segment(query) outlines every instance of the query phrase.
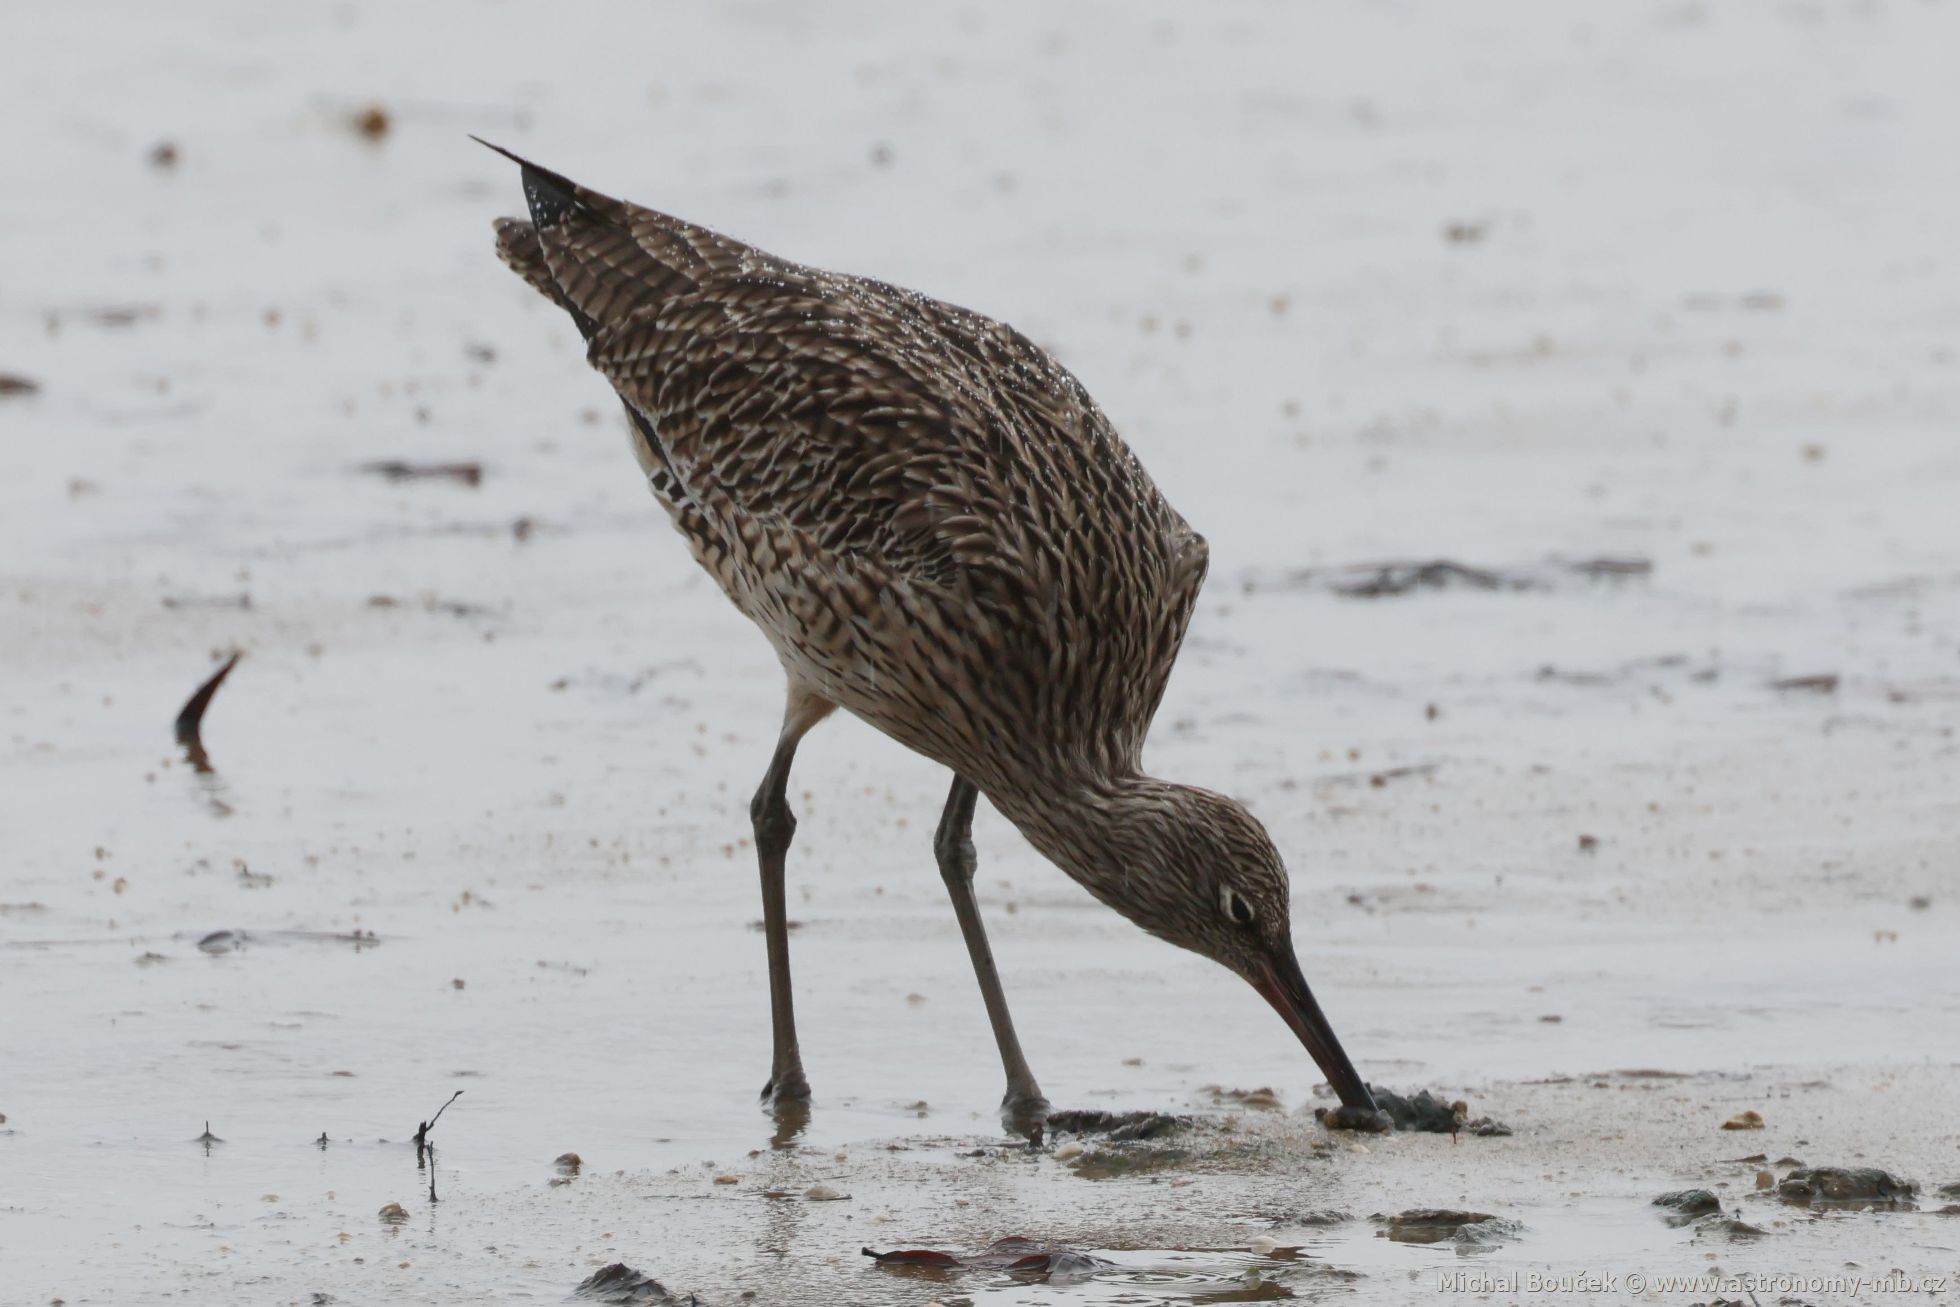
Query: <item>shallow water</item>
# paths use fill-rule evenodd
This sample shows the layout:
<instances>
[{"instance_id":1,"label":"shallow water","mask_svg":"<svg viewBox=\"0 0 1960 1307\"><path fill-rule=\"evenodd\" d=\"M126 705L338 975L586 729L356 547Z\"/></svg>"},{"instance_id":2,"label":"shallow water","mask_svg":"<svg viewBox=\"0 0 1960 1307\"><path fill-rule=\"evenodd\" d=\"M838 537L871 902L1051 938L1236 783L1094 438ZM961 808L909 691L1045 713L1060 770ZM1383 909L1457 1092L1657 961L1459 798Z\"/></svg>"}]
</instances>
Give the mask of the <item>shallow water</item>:
<instances>
[{"instance_id":1,"label":"shallow water","mask_svg":"<svg viewBox=\"0 0 1960 1307\"><path fill-rule=\"evenodd\" d=\"M1953 1271L1960 1239L1931 1189L1960 1179L1953 876L1960 641L1956 348L1946 250L1960 188L1937 168L1960 97L1941 60L1956 19L1937 7L1715 11L1513 5L1496 11L1107 7L949 14L883 6L587 8L571 19L452 3L382 11L198 4L36 15L0 58L7 138L0 368L41 388L0 397L0 794L0 1297L8 1301L554 1301L617 1259L708 1301L1166 1302L1431 1295L1444 1272ZM980 894L1025 1045L1057 1105L1188 1110L1241 1124L1194 1139L1183 1162L1098 1179L999 1135L997 1059L928 847L945 777L849 721L825 726L799 755L790 914L812 1119L789 1141L755 1108L769 1033L746 806L777 726L780 673L659 520L569 329L494 262L487 221L521 202L507 166L461 139L467 130L800 258L883 275L1007 317L1061 349L1213 548L1214 574L1150 747L1155 770L1246 797L1290 856L1305 970L1366 1077L1441 1090L1515 1126L1510 1139L1330 1140L1312 1121L1314 1068L1243 984L1113 918L982 810ZM1805 1215L1754 1194L1755 1154L1890 1169L1925 1186L1917 1212ZM860 1247L979 1248L1010 1234L1095 1252L1115 1267L1067 1284L893 1272ZM1297 569L1434 556L1527 572L1543 588L1343 599ZM1472 1251L1389 1242L1371 1214L1461 1205L1518 1223L1514 1239ZM1768 1233L1744 1247L1665 1227L1651 1197L1708 1184ZM177 708L230 648L246 654L204 720L205 775L171 741ZM377 459L483 463L479 486L363 474ZM1652 559L1652 575L1593 581L1544 564L1599 556ZM409 1137L458 1088L438 1124L434 1204ZM1281 1111L1232 1115L1208 1087L1276 1089ZM379 143L345 124L373 96L394 113ZM1771 685L1830 672L1828 694ZM1717 1130L1751 1108L1765 1131Z\"/></svg>"}]
</instances>

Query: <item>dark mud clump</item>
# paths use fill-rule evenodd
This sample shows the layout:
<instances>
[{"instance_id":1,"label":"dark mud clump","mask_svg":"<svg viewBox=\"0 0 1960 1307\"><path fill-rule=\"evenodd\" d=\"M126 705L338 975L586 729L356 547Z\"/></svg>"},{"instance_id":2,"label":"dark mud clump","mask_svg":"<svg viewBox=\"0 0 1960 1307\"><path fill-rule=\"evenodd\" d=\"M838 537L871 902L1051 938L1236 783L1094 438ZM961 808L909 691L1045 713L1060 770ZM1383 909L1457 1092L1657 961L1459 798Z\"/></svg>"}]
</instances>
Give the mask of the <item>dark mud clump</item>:
<instances>
[{"instance_id":1,"label":"dark mud clump","mask_svg":"<svg viewBox=\"0 0 1960 1307\"><path fill-rule=\"evenodd\" d=\"M1348 1212L1334 1209L1317 1209L1307 1211L1289 1218L1289 1224L1308 1227L1329 1227L1346 1223L1353 1219Z\"/></svg>"},{"instance_id":2,"label":"dark mud clump","mask_svg":"<svg viewBox=\"0 0 1960 1307\"><path fill-rule=\"evenodd\" d=\"M1718 1213L1722 1210L1720 1200L1709 1190L1696 1188L1668 1192L1654 1199L1652 1205L1665 1209L1664 1218L1669 1225L1678 1227L1689 1224L1704 1216Z\"/></svg>"},{"instance_id":3,"label":"dark mud clump","mask_svg":"<svg viewBox=\"0 0 1960 1307\"><path fill-rule=\"evenodd\" d=\"M700 1300L691 1295L681 1299L671 1295L659 1282L622 1263L614 1263L599 1270L580 1283L573 1292L575 1297L605 1304L672 1304L676 1307L701 1307Z\"/></svg>"},{"instance_id":4,"label":"dark mud clump","mask_svg":"<svg viewBox=\"0 0 1960 1307\"><path fill-rule=\"evenodd\" d=\"M1496 1245L1518 1232L1516 1223L1485 1213L1452 1209L1418 1208L1386 1218L1387 1229L1383 1233L1390 1241L1417 1244L1456 1243L1460 1245Z\"/></svg>"},{"instance_id":5,"label":"dark mud clump","mask_svg":"<svg viewBox=\"0 0 1960 1307\"><path fill-rule=\"evenodd\" d=\"M1178 1169L1190 1160L1190 1151L1180 1148L1120 1146L1095 1149L1084 1153L1070 1163L1070 1168L1078 1178L1090 1180L1114 1179Z\"/></svg>"},{"instance_id":6,"label":"dark mud clump","mask_svg":"<svg viewBox=\"0 0 1960 1307\"><path fill-rule=\"evenodd\" d=\"M1447 1102L1425 1088L1410 1097L1371 1086L1377 1105L1388 1113L1398 1130L1456 1134L1463 1128L1468 1118L1468 1104L1462 1100Z\"/></svg>"},{"instance_id":7,"label":"dark mud clump","mask_svg":"<svg viewBox=\"0 0 1960 1307\"><path fill-rule=\"evenodd\" d=\"M1836 1205L1911 1208L1918 1186L1877 1168L1816 1167L1795 1169L1779 1184L1778 1193L1785 1203L1824 1206Z\"/></svg>"},{"instance_id":8,"label":"dark mud clump","mask_svg":"<svg viewBox=\"0 0 1960 1307\"><path fill-rule=\"evenodd\" d=\"M1141 1141L1165 1137L1189 1128L1193 1123L1191 1117L1144 1111L1135 1111L1118 1113L1095 1109L1074 1109L1050 1113L1044 1122L1049 1132L1082 1135L1103 1135L1113 1142Z\"/></svg>"},{"instance_id":9,"label":"dark mud clump","mask_svg":"<svg viewBox=\"0 0 1960 1307\"><path fill-rule=\"evenodd\" d=\"M1344 1104L1334 1108L1316 1108L1314 1113L1317 1120L1328 1130L1343 1130L1372 1133L1391 1133L1395 1124L1388 1113L1378 1109L1373 1111Z\"/></svg>"},{"instance_id":10,"label":"dark mud clump","mask_svg":"<svg viewBox=\"0 0 1960 1307\"><path fill-rule=\"evenodd\" d=\"M1696 1241L1723 1239L1732 1242L1753 1240L1766 1237L1767 1231L1739 1219L1725 1216L1710 1216L1696 1224L1693 1237Z\"/></svg>"},{"instance_id":11,"label":"dark mud clump","mask_svg":"<svg viewBox=\"0 0 1960 1307\"><path fill-rule=\"evenodd\" d=\"M1044 1245L1023 1236L1000 1239L978 1254L957 1255L934 1249L895 1250L881 1253L865 1246L860 1253L875 1260L879 1265L912 1272L938 1273L969 1269L1003 1270L1019 1281L1061 1283L1089 1278L1097 1273L1115 1268L1109 1261L1075 1249Z\"/></svg>"},{"instance_id":12,"label":"dark mud clump","mask_svg":"<svg viewBox=\"0 0 1960 1307\"><path fill-rule=\"evenodd\" d=\"M1407 1096L1370 1085L1369 1089L1381 1111L1374 1116L1355 1108L1316 1109L1316 1116L1326 1128L1384 1132L1388 1128L1404 1131L1457 1134L1464 1131L1479 1136L1510 1136L1511 1128L1486 1116L1471 1120L1467 1103L1461 1100L1445 1100L1426 1088Z\"/></svg>"}]
</instances>

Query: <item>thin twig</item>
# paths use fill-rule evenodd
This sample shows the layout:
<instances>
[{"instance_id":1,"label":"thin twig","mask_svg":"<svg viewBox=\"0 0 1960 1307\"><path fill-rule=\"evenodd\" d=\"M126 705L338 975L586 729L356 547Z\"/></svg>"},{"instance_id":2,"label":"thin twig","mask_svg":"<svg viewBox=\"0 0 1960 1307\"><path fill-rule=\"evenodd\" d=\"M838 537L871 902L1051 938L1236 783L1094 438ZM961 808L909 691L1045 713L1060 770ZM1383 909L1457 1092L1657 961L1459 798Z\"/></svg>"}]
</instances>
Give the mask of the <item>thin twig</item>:
<instances>
[{"instance_id":1,"label":"thin twig","mask_svg":"<svg viewBox=\"0 0 1960 1307\"><path fill-rule=\"evenodd\" d=\"M188 760L196 771L208 775L213 769L201 739L201 722L213 696L243 655L235 651L192 695L177 716L174 726L176 740L185 749Z\"/></svg>"},{"instance_id":2,"label":"thin twig","mask_svg":"<svg viewBox=\"0 0 1960 1307\"><path fill-rule=\"evenodd\" d=\"M433 1117L421 1123L414 1136L417 1152L418 1167L423 1164L425 1155L432 1155L433 1147L428 1141L428 1137L436 1122L451 1103L461 1096L463 1090L458 1090L447 1100Z\"/></svg>"}]
</instances>

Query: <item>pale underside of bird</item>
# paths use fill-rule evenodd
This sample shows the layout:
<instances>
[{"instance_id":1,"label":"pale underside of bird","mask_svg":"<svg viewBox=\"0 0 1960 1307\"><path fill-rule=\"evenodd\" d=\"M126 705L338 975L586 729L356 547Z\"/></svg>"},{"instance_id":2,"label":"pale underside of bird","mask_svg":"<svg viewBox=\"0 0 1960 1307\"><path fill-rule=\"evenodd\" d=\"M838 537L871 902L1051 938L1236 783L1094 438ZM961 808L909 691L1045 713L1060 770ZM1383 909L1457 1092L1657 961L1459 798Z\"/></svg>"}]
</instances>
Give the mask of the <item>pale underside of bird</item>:
<instances>
[{"instance_id":1,"label":"pale underside of bird","mask_svg":"<svg viewBox=\"0 0 1960 1307\"><path fill-rule=\"evenodd\" d=\"M1146 776L1140 754L1206 574L1207 545L1170 506L1077 379L1020 333L988 317L874 280L806 268L677 218L602 195L499 149L521 166L531 220L498 219L497 252L511 268L570 315L587 342L587 360L619 393L649 485L699 562L772 643L788 678L784 726L751 810L761 871L775 1047L764 1099L780 1113L797 1113L810 1094L795 1033L787 941L784 864L795 826L785 795L797 741L838 706L955 774L933 847L976 971L1009 1083L1002 1113L1012 1129L1037 1132L1047 1106L1016 1038L975 899L971 818L980 793L1088 892L1152 933L1216 959L1254 984L1294 1030L1358 1124L1376 1120L1373 1102L1307 987L1292 948L1286 872L1263 828L1233 799Z\"/></svg>"}]
</instances>

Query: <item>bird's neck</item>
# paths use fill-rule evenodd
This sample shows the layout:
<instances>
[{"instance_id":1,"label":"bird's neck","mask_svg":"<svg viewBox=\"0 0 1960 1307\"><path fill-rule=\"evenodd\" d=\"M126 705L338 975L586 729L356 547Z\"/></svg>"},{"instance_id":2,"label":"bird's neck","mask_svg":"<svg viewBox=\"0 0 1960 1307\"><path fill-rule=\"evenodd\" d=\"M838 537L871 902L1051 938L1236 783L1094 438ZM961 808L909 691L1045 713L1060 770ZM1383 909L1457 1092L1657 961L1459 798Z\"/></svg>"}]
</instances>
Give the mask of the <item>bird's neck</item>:
<instances>
[{"instance_id":1,"label":"bird's neck","mask_svg":"<svg viewBox=\"0 0 1960 1307\"><path fill-rule=\"evenodd\" d=\"M1119 908L1134 876L1149 872L1159 848L1157 834L1167 809L1175 807L1179 787L1136 771L1052 779L1041 787L1018 787L988 794L989 800L1039 851L1098 898Z\"/></svg>"}]
</instances>

